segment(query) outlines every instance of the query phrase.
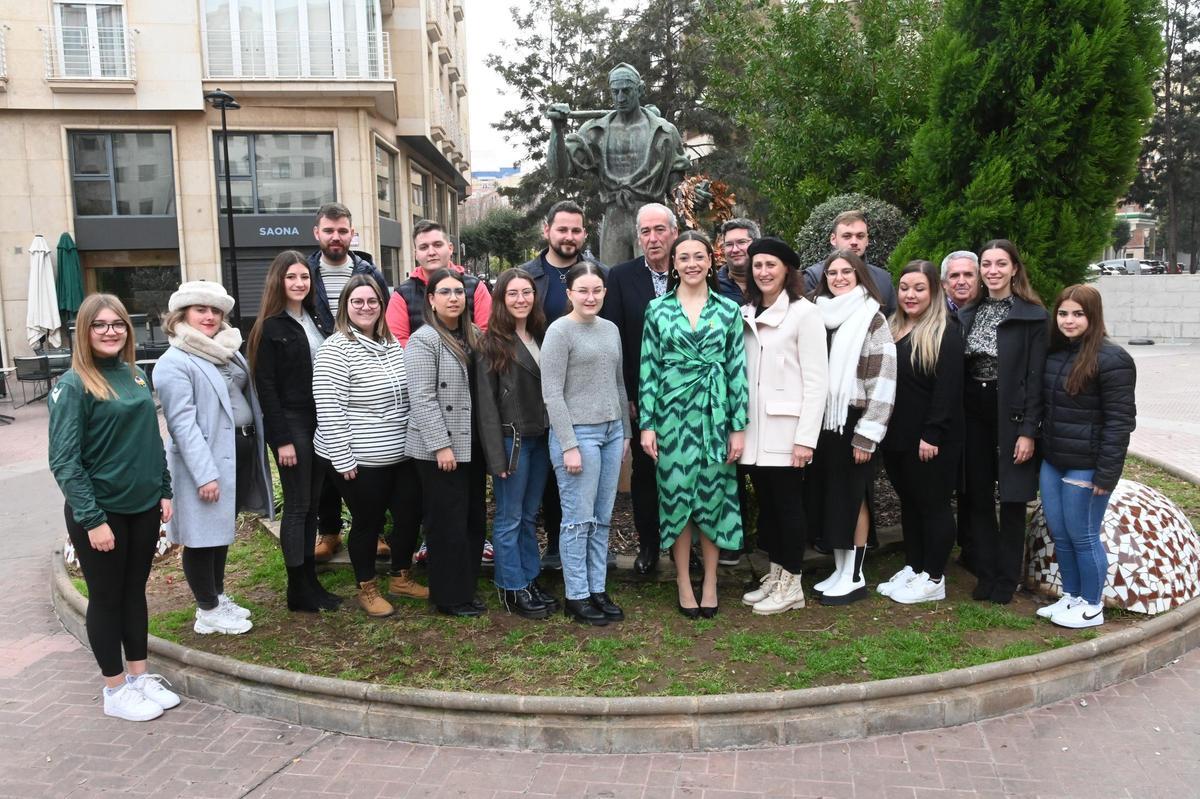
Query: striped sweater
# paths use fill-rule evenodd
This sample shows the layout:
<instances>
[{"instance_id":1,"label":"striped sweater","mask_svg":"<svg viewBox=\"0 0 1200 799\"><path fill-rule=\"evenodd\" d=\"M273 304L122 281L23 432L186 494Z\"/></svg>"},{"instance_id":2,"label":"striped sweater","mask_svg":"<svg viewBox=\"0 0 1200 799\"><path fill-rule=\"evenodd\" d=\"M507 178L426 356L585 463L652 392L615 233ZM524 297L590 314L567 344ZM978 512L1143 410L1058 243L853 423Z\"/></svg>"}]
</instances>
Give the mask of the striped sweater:
<instances>
[{"instance_id":1,"label":"striped sweater","mask_svg":"<svg viewBox=\"0 0 1200 799\"><path fill-rule=\"evenodd\" d=\"M404 459L405 434L409 413L409 400L402 347L395 341L376 342L352 329L346 334L335 332L320 346L313 369L313 392L317 415L317 429L314 439L314 452L330 461L336 470L344 473L360 466L375 467L391 465Z\"/></svg>"},{"instance_id":2,"label":"striped sweater","mask_svg":"<svg viewBox=\"0 0 1200 799\"><path fill-rule=\"evenodd\" d=\"M859 360L851 406L864 411L856 424L852 441L853 446L867 452L874 452L877 444L881 443L885 437L895 401L897 374L896 350L890 329L882 314L876 314L870 325Z\"/></svg>"}]
</instances>

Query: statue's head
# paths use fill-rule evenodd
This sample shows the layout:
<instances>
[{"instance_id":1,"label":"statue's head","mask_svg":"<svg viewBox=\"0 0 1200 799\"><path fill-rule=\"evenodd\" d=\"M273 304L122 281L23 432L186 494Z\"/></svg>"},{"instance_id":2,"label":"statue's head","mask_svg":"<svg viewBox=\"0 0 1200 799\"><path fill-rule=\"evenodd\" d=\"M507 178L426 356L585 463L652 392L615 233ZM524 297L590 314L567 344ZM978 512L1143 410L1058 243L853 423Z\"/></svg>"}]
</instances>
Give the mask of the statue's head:
<instances>
[{"instance_id":1,"label":"statue's head","mask_svg":"<svg viewBox=\"0 0 1200 799\"><path fill-rule=\"evenodd\" d=\"M636 68L629 64L624 62L611 69L608 77L614 110L621 112L628 112L640 107L642 97L645 87L640 75Z\"/></svg>"}]
</instances>

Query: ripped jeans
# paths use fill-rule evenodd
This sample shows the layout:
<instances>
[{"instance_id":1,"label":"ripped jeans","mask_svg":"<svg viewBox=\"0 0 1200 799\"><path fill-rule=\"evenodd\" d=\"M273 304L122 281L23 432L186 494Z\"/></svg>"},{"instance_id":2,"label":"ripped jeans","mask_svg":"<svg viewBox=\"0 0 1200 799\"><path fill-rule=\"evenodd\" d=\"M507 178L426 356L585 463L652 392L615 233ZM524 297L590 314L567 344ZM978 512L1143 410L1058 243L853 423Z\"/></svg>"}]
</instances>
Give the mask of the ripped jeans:
<instances>
[{"instance_id":1,"label":"ripped jeans","mask_svg":"<svg viewBox=\"0 0 1200 799\"><path fill-rule=\"evenodd\" d=\"M1108 559L1101 537L1101 525L1111 494L1094 495L1091 487L1085 488L1074 483L1091 484L1095 471L1091 469L1059 469L1044 459L1040 473L1040 489L1045 519L1053 541L1064 592L1084 599L1091 605L1101 604L1108 567Z\"/></svg>"},{"instance_id":2,"label":"ripped jeans","mask_svg":"<svg viewBox=\"0 0 1200 799\"><path fill-rule=\"evenodd\" d=\"M564 467L563 452L557 436L551 431L549 438L550 457L557 476L562 512L559 547L562 564L566 598L571 600L586 599L592 593L605 592L609 530L619 477L624 440L623 424L619 419L611 422L574 425L573 429L582 460L582 473L569 475Z\"/></svg>"}]
</instances>

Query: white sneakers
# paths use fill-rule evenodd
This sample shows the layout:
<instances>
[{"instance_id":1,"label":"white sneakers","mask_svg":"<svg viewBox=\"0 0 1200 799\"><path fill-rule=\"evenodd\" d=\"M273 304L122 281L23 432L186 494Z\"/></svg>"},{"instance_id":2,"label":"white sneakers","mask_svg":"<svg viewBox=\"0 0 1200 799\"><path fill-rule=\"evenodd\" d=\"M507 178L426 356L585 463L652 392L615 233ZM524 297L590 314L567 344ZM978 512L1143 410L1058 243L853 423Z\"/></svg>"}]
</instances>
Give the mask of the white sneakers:
<instances>
[{"instance_id":1,"label":"white sneakers","mask_svg":"<svg viewBox=\"0 0 1200 799\"><path fill-rule=\"evenodd\" d=\"M1066 608L1055 613L1051 617L1051 622L1059 626L1074 629L1079 629L1099 626L1104 623L1103 604L1091 605L1081 598L1075 597Z\"/></svg>"},{"instance_id":2,"label":"white sneakers","mask_svg":"<svg viewBox=\"0 0 1200 799\"><path fill-rule=\"evenodd\" d=\"M237 604L227 595L223 593L218 595L218 607L223 610L228 614L241 619L248 619L252 616L250 610Z\"/></svg>"},{"instance_id":3,"label":"white sneakers","mask_svg":"<svg viewBox=\"0 0 1200 799\"><path fill-rule=\"evenodd\" d=\"M198 634L209 634L213 633L230 634L242 634L252 629L252 623L246 618L238 617L218 604L216 608L209 610L197 608L195 616L194 631Z\"/></svg>"},{"instance_id":4,"label":"white sneakers","mask_svg":"<svg viewBox=\"0 0 1200 799\"><path fill-rule=\"evenodd\" d=\"M779 579L782 572L782 567L774 562L770 563L768 572L761 577L759 587L744 594L742 598L743 605L753 606L767 598L770 594L774 585Z\"/></svg>"},{"instance_id":5,"label":"white sneakers","mask_svg":"<svg viewBox=\"0 0 1200 799\"><path fill-rule=\"evenodd\" d=\"M888 596L894 601L901 604L915 604L924 602L945 600L945 576L934 582L926 572L920 572L905 582L895 587Z\"/></svg>"},{"instance_id":6,"label":"white sneakers","mask_svg":"<svg viewBox=\"0 0 1200 799\"><path fill-rule=\"evenodd\" d=\"M167 681L159 674L142 674L135 676L126 674L126 683L115 689L103 688L104 714L129 721L139 722L152 720L162 715L165 709L172 708L180 704L180 697L160 684Z\"/></svg>"},{"instance_id":7,"label":"white sneakers","mask_svg":"<svg viewBox=\"0 0 1200 799\"><path fill-rule=\"evenodd\" d=\"M125 720L139 722L151 720L163 715L163 708L145 695L131 684L127 682L114 690L106 688L103 690L104 714Z\"/></svg>"},{"instance_id":8,"label":"white sneakers","mask_svg":"<svg viewBox=\"0 0 1200 799\"><path fill-rule=\"evenodd\" d=\"M801 575L789 573L781 568L779 578L772 584L770 593L758 602L753 605L752 612L757 615L772 615L784 612L791 609L801 609L805 607L805 599L802 587Z\"/></svg>"},{"instance_id":9,"label":"white sneakers","mask_svg":"<svg viewBox=\"0 0 1200 799\"><path fill-rule=\"evenodd\" d=\"M165 678L157 674L144 673L136 676L127 675L127 684L143 694L148 699L155 703L164 710L175 707L180 704L181 700L179 696L162 685L162 683L171 684Z\"/></svg>"},{"instance_id":10,"label":"white sneakers","mask_svg":"<svg viewBox=\"0 0 1200 799\"><path fill-rule=\"evenodd\" d=\"M1072 603L1076 601L1076 597L1064 592L1061 598L1052 604L1036 609L1036 615L1040 617L1050 619L1057 613L1064 611L1069 608Z\"/></svg>"},{"instance_id":11,"label":"white sneakers","mask_svg":"<svg viewBox=\"0 0 1200 799\"><path fill-rule=\"evenodd\" d=\"M890 597L895 589L909 582L917 574L910 566L906 565L886 581L881 583L877 587L877 592L882 595Z\"/></svg>"}]
</instances>

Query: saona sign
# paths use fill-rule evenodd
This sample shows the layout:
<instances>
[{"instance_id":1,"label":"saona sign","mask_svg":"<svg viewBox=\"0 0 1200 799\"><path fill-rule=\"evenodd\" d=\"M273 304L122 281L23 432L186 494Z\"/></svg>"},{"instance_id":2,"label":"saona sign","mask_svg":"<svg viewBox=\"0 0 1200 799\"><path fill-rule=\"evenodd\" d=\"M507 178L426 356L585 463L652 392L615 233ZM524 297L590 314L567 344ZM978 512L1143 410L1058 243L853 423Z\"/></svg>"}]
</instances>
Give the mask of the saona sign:
<instances>
[{"instance_id":1,"label":"saona sign","mask_svg":"<svg viewBox=\"0 0 1200 799\"><path fill-rule=\"evenodd\" d=\"M295 236L299 236L299 228L294 226L289 227L285 226L268 227L264 226L258 229L260 237Z\"/></svg>"}]
</instances>

